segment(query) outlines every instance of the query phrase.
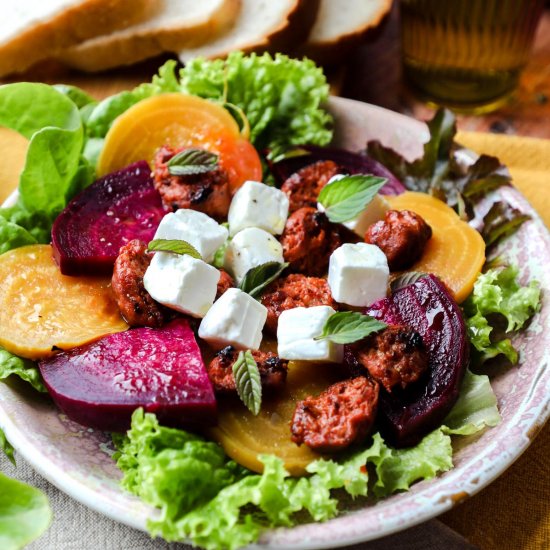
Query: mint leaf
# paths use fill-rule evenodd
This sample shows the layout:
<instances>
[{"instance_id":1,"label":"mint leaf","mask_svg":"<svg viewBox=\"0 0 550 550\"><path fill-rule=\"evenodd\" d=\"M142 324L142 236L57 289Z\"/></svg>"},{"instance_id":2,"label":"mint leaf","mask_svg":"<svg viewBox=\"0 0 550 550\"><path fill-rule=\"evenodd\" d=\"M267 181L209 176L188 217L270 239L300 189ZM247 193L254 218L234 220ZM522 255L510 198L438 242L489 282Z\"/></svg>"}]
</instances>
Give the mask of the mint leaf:
<instances>
[{"instance_id":1,"label":"mint leaf","mask_svg":"<svg viewBox=\"0 0 550 550\"><path fill-rule=\"evenodd\" d=\"M161 239L155 239L149 242L148 247L148 251L157 251L170 252L182 255L189 255L196 259L202 259L200 253L189 243L183 240Z\"/></svg>"},{"instance_id":2,"label":"mint leaf","mask_svg":"<svg viewBox=\"0 0 550 550\"><path fill-rule=\"evenodd\" d=\"M388 326L384 323L379 321L368 315L361 314L357 312L345 311L347 312L338 312L332 315L326 322L320 335L313 339L316 340L328 339L337 344L346 344L358 341L366 337L375 332L381 331Z\"/></svg>"},{"instance_id":3,"label":"mint leaf","mask_svg":"<svg viewBox=\"0 0 550 550\"><path fill-rule=\"evenodd\" d=\"M241 351L238 356L232 368L238 394L240 398L245 405L254 415L258 415L260 410L262 397L262 389L259 369L249 349L245 352Z\"/></svg>"},{"instance_id":4,"label":"mint leaf","mask_svg":"<svg viewBox=\"0 0 550 550\"><path fill-rule=\"evenodd\" d=\"M263 289L280 276L283 271L288 267L289 263L270 262L266 262L247 271L239 286L240 290L247 293L256 299Z\"/></svg>"},{"instance_id":5,"label":"mint leaf","mask_svg":"<svg viewBox=\"0 0 550 550\"><path fill-rule=\"evenodd\" d=\"M167 163L168 170L170 174L176 176L193 175L207 173L217 168L219 158L217 154L198 148L188 148L174 155Z\"/></svg>"},{"instance_id":6,"label":"mint leaf","mask_svg":"<svg viewBox=\"0 0 550 550\"><path fill-rule=\"evenodd\" d=\"M387 181L387 179L370 175L353 175L351 176L346 176L324 187L319 194L318 201L325 209L325 213L330 221L334 223L342 223L356 218L366 206L375 196L381 188Z\"/></svg>"}]
</instances>

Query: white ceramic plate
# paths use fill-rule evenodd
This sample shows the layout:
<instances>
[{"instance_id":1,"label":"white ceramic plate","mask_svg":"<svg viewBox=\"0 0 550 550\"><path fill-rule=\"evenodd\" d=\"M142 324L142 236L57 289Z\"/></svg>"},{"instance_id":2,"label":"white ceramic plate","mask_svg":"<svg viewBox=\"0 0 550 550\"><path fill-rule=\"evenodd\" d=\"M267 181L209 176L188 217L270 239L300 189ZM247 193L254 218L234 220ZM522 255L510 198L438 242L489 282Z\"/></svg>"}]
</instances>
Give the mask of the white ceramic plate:
<instances>
[{"instance_id":1,"label":"white ceramic plate","mask_svg":"<svg viewBox=\"0 0 550 550\"><path fill-rule=\"evenodd\" d=\"M548 293L550 289L550 235L530 205L516 189L506 188L500 192L513 205L531 214L533 219L525 224L502 248L505 255L521 267L523 278L540 280L543 291L543 307L530 324L514 341L521 354L520 365L512 367L503 365L492 370L494 387L503 419L500 425L476 437L456 438L455 468L434 480L415 484L411 491L393 496L373 505L369 505L322 524L314 523L287 529L272 530L264 534L258 547L278 549L333 548L378 538L420 523L446 511L458 502L482 489L510 466L527 447L547 419L550 413L550 331ZM21 383L0 384L0 425L10 442L37 471L60 489L91 508L127 525L144 530L146 521L155 511L119 488L120 473L110 457L112 450L109 437L103 433L84 428L61 415L49 400L30 391ZM336 144L354 150L362 148L368 139L378 139L411 158L418 156L428 135L425 125L407 117L373 106L339 98L331 98L330 109L336 117Z\"/></svg>"}]
</instances>

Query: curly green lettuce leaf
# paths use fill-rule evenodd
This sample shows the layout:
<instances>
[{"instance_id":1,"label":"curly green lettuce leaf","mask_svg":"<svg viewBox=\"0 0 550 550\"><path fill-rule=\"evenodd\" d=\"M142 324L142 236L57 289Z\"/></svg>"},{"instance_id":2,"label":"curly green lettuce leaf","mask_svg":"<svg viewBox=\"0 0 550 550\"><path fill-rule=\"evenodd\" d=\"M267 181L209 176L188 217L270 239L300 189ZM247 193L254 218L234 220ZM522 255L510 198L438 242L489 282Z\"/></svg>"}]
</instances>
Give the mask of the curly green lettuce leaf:
<instances>
[{"instance_id":1,"label":"curly green lettuce leaf","mask_svg":"<svg viewBox=\"0 0 550 550\"><path fill-rule=\"evenodd\" d=\"M439 428L427 435L414 447L399 449L390 448L378 433L374 435L372 445L366 457L367 461L374 466L377 478L373 487L374 493L377 497L384 497L401 490L408 490L412 483L421 480L428 480L433 478L441 472L447 471L452 468L452 449L450 436L444 433L443 429Z\"/></svg>"},{"instance_id":2,"label":"curly green lettuce leaf","mask_svg":"<svg viewBox=\"0 0 550 550\"><path fill-rule=\"evenodd\" d=\"M0 472L0 547L4 550L19 550L42 535L49 526L52 519L52 512L46 495L37 489L4 475Z\"/></svg>"},{"instance_id":3,"label":"curly green lettuce leaf","mask_svg":"<svg viewBox=\"0 0 550 550\"><path fill-rule=\"evenodd\" d=\"M497 400L490 383L488 376L474 374L468 369L463 380L458 400L443 422L443 431L448 434L459 435L471 435L479 432L488 427L493 427L499 424L501 420L497 405Z\"/></svg>"},{"instance_id":4,"label":"curly green lettuce leaf","mask_svg":"<svg viewBox=\"0 0 550 550\"><path fill-rule=\"evenodd\" d=\"M15 375L32 385L33 388L40 392L44 393L47 391L44 384L39 370L32 361L18 357L15 355L0 347L0 381L7 379L10 375Z\"/></svg>"},{"instance_id":5,"label":"curly green lettuce leaf","mask_svg":"<svg viewBox=\"0 0 550 550\"><path fill-rule=\"evenodd\" d=\"M5 456L9 459L11 463L15 466L16 464L14 453L14 449L10 442L7 439L2 429L0 429L0 450L4 452Z\"/></svg>"},{"instance_id":6,"label":"curly green lettuce leaf","mask_svg":"<svg viewBox=\"0 0 550 550\"><path fill-rule=\"evenodd\" d=\"M503 269L499 268L494 268L479 276L474 285L473 291L466 301L463 306L466 316L466 323L471 343L478 352L480 362L503 353L513 363L517 362L517 353L509 339L503 338L497 340L493 336L493 331L499 318L507 321L506 332L520 330L528 320L540 307L540 286L538 282L532 281L523 287L519 281L519 269L515 266L510 266Z\"/></svg>"},{"instance_id":7,"label":"curly green lettuce leaf","mask_svg":"<svg viewBox=\"0 0 550 550\"><path fill-rule=\"evenodd\" d=\"M180 71L182 92L234 105L244 112L250 125L250 138L257 148L269 148L275 156L290 146L304 143L322 145L328 144L332 137L332 118L320 105L328 99L329 89L323 72L312 61L292 59L282 54L245 55L240 52L233 52L224 60L209 61L199 58L191 61Z\"/></svg>"}]
</instances>

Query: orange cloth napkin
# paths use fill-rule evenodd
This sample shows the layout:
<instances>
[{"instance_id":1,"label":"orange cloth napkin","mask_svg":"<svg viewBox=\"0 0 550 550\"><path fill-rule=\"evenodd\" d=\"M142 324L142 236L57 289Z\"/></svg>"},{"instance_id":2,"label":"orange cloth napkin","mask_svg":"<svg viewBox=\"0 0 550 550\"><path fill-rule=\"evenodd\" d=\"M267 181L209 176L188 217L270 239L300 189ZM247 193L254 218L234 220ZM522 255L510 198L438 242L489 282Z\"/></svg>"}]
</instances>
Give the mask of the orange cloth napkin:
<instances>
[{"instance_id":1,"label":"orange cloth napkin","mask_svg":"<svg viewBox=\"0 0 550 550\"><path fill-rule=\"evenodd\" d=\"M483 550L550 550L550 424L548 424L521 458L504 474L480 493L438 519L440 519ZM515 185L529 200L550 229L550 140L468 132L460 132L456 138L457 142L477 152L496 156L510 169Z\"/></svg>"}]
</instances>

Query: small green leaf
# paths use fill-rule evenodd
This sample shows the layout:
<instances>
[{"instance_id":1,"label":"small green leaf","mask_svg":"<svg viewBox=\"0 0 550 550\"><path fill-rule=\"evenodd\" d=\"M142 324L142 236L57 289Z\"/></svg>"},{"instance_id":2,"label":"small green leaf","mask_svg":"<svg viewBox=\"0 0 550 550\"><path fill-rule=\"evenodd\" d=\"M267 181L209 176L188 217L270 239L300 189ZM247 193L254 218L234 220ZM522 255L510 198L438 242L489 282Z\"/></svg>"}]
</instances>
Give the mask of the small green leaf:
<instances>
[{"instance_id":1,"label":"small green leaf","mask_svg":"<svg viewBox=\"0 0 550 550\"><path fill-rule=\"evenodd\" d=\"M387 179L370 175L354 175L350 176L346 176L324 187L319 195L318 202L322 204L325 209L325 213L330 221L336 223L342 223L356 218L359 214L372 200L381 188L387 181Z\"/></svg>"},{"instance_id":2,"label":"small green leaf","mask_svg":"<svg viewBox=\"0 0 550 550\"><path fill-rule=\"evenodd\" d=\"M10 461L15 467L16 464L14 453L14 449L10 442L7 439L2 429L0 429L0 450L2 450Z\"/></svg>"},{"instance_id":3,"label":"small green leaf","mask_svg":"<svg viewBox=\"0 0 550 550\"><path fill-rule=\"evenodd\" d=\"M239 287L243 291L254 297L258 297L263 289L277 278L288 267L288 263L281 263L272 261L262 264L251 269L246 273Z\"/></svg>"},{"instance_id":4,"label":"small green leaf","mask_svg":"<svg viewBox=\"0 0 550 550\"><path fill-rule=\"evenodd\" d=\"M335 343L342 344L352 343L360 340L375 332L381 331L388 326L384 323L379 321L368 315L364 315L357 312L348 312L338 312L332 315L326 322L320 335L313 339L316 340L328 339Z\"/></svg>"},{"instance_id":5,"label":"small green leaf","mask_svg":"<svg viewBox=\"0 0 550 550\"><path fill-rule=\"evenodd\" d=\"M202 149L196 148L188 148L178 153L167 162L168 171L172 175L176 176L193 175L207 173L218 168L218 155Z\"/></svg>"},{"instance_id":6,"label":"small green leaf","mask_svg":"<svg viewBox=\"0 0 550 550\"><path fill-rule=\"evenodd\" d=\"M149 242L148 247L148 251L157 251L170 252L182 255L189 255L196 259L202 259L200 253L189 243L183 240L156 239Z\"/></svg>"},{"instance_id":7,"label":"small green leaf","mask_svg":"<svg viewBox=\"0 0 550 550\"><path fill-rule=\"evenodd\" d=\"M392 293L400 289L410 285L416 282L423 277L426 276L426 273L413 271L414 272L407 272L400 275L391 281L390 288Z\"/></svg>"},{"instance_id":8,"label":"small green leaf","mask_svg":"<svg viewBox=\"0 0 550 550\"><path fill-rule=\"evenodd\" d=\"M232 368L238 394L240 398L245 405L254 415L258 415L260 410L262 397L262 390L259 369L249 349L245 352L241 351Z\"/></svg>"},{"instance_id":9,"label":"small green leaf","mask_svg":"<svg viewBox=\"0 0 550 550\"><path fill-rule=\"evenodd\" d=\"M484 225L481 233L486 243L487 247L494 245L502 239L516 231L524 222L530 219L530 216L524 213L504 201L495 202L483 219Z\"/></svg>"}]
</instances>

